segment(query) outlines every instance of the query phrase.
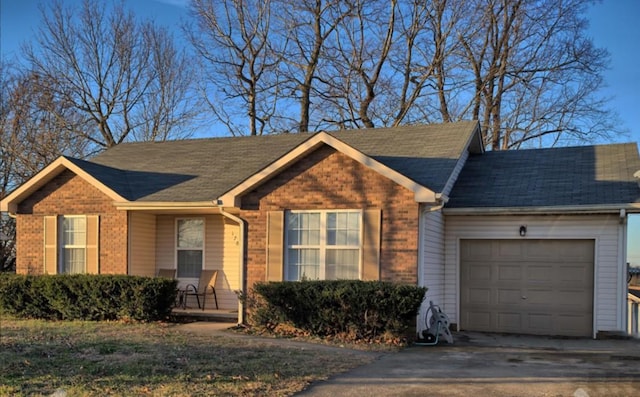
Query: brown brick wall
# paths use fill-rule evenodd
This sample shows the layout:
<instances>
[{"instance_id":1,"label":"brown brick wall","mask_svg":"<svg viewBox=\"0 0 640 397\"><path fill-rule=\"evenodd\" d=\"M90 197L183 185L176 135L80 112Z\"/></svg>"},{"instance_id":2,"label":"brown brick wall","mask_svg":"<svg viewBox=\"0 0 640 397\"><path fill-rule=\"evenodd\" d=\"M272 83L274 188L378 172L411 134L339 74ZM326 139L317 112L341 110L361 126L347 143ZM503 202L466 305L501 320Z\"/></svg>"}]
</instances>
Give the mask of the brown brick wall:
<instances>
[{"instance_id":1,"label":"brown brick wall","mask_svg":"<svg viewBox=\"0 0 640 397\"><path fill-rule=\"evenodd\" d=\"M24 274L39 274L43 273L44 216L55 215L99 215L100 219L99 268L101 274L127 274L127 212L118 210L112 205L112 200L96 188L70 171L64 171L21 203L18 208L17 223L17 253L16 272Z\"/></svg>"},{"instance_id":2,"label":"brown brick wall","mask_svg":"<svg viewBox=\"0 0 640 397\"><path fill-rule=\"evenodd\" d=\"M265 279L266 257L266 215L268 211L278 210L349 209L382 209L381 272L381 280L416 284L417 280L419 207L412 192L328 146L323 146L242 198L242 210L241 215L247 222L247 287Z\"/></svg>"}]
</instances>

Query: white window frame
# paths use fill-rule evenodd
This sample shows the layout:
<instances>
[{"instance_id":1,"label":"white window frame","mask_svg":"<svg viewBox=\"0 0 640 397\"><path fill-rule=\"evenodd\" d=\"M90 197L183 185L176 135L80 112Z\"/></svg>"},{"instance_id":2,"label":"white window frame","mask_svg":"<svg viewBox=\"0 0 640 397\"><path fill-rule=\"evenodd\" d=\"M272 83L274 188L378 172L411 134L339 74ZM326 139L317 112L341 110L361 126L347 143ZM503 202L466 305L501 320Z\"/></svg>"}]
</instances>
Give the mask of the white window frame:
<instances>
[{"instance_id":1,"label":"white window frame","mask_svg":"<svg viewBox=\"0 0 640 397\"><path fill-rule=\"evenodd\" d=\"M87 215L62 215L58 217L58 274L87 274ZM84 244L80 245L76 244L65 244L65 235L66 231L64 225L65 219L84 219L84 230L82 231L84 234ZM83 262L82 266L83 268L81 272L65 272L65 253L66 249L83 249ZM79 231L73 231L77 233Z\"/></svg>"},{"instance_id":2,"label":"white window frame","mask_svg":"<svg viewBox=\"0 0 640 397\"><path fill-rule=\"evenodd\" d=\"M179 277L178 260L178 252L184 250L192 251L195 250L202 250L202 259L201 270L205 269L205 257L206 235L206 217L190 217L185 217L175 218L174 229L174 260L176 272L176 278L187 279L194 279L191 277ZM179 224L181 220L202 220L202 247L178 247L179 241L178 235L179 231Z\"/></svg>"},{"instance_id":3,"label":"white window frame","mask_svg":"<svg viewBox=\"0 0 640 397\"><path fill-rule=\"evenodd\" d=\"M329 210L291 210L285 211L284 232L284 279L290 281L298 281L290 279L289 270L289 249L319 249L319 269L318 280L326 280L326 254L328 250L358 250L358 279L362 279L364 229L363 222L363 211L351 209L331 209ZM331 245L327 244L328 237L327 220L328 213L358 213L359 223L358 245ZM320 214L320 240L318 245L304 245L300 244L294 245L289 245L289 227L288 222L291 214Z\"/></svg>"}]
</instances>

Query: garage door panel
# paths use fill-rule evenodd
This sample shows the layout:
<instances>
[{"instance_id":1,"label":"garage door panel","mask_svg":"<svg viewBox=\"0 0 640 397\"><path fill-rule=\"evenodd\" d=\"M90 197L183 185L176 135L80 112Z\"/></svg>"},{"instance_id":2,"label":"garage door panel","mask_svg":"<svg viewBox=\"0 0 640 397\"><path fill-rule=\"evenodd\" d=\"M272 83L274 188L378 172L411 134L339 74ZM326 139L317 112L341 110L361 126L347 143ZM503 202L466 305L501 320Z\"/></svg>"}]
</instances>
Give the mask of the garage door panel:
<instances>
[{"instance_id":1,"label":"garage door panel","mask_svg":"<svg viewBox=\"0 0 640 397\"><path fill-rule=\"evenodd\" d=\"M593 274L587 270L591 267L589 263L581 263L579 264L571 264L573 265L562 264L557 268L556 277L558 281L570 282L574 282L582 284L593 284Z\"/></svg>"},{"instance_id":2,"label":"garage door panel","mask_svg":"<svg viewBox=\"0 0 640 397\"><path fill-rule=\"evenodd\" d=\"M491 266L487 264L475 264L474 266L470 267L466 273L467 279L472 280L475 282L482 281L487 281L491 280Z\"/></svg>"},{"instance_id":3,"label":"garage door panel","mask_svg":"<svg viewBox=\"0 0 640 397\"><path fill-rule=\"evenodd\" d=\"M549 301L549 295L554 293L552 288L544 288L540 289L536 289L525 289L521 295L525 297L527 305L542 305L547 306L551 304Z\"/></svg>"},{"instance_id":4,"label":"garage door panel","mask_svg":"<svg viewBox=\"0 0 640 397\"><path fill-rule=\"evenodd\" d=\"M578 311L584 311L585 308L590 308L591 306L590 302L585 302L584 295L584 291L580 290L570 291L564 290L557 293L558 298L557 305L567 307L567 306L574 307Z\"/></svg>"},{"instance_id":5,"label":"garage door panel","mask_svg":"<svg viewBox=\"0 0 640 397\"><path fill-rule=\"evenodd\" d=\"M593 262L594 256L593 245L588 241L583 241L583 242L572 244L567 244L563 245L561 250L562 258L565 263L570 262Z\"/></svg>"},{"instance_id":6,"label":"garage door panel","mask_svg":"<svg viewBox=\"0 0 640 397\"><path fill-rule=\"evenodd\" d=\"M491 293L492 291L488 288L471 288L469 290L467 302L468 303L476 305L491 305Z\"/></svg>"},{"instance_id":7,"label":"garage door panel","mask_svg":"<svg viewBox=\"0 0 640 397\"><path fill-rule=\"evenodd\" d=\"M504 332L519 332L522 328L522 314L514 311L508 312L501 311L496 315L497 321L497 326Z\"/></svg>"},{"instance_id":8,"label":"garage door panel","mask_svg":"<svg viewBox=\"0 0 640 397\"><path fill-rule=\"evenodd\" d=\"M528 280L532 281L551 282L553 279L553 266L547 266L541 265L539 266L527 266L526 272Z\"/></svg>"},{"instance_id":9,"label":"garage door panel","mask_svg":"<svg viewBox=\"0 0 640 397\"><path fill-rule=\"evenodd\" d=\"M592 331L593 305L593 274L594 240L513 240L461 240L461 247L466 259L461 259L461 290L460 325L462 329L471 330L541 334L590 336ZM473 253L473 249L480 249L485 256L481 259ZM486 257L489 251L492 257Z\"/></svg>"},{"instance_id":10,"label":"garage door panel","mask_svg":"<svg viewBox=\"0 0 640 397\"><path fill-rule=\"evenodd\" d=\"M466 319L469 323L473 323L478 331L490 331L494 322L492 319L492 313L487 311L476 311L468 313L468 317Z\"/></svg>"},{"instance_id":11,"label":"garage door panel","mask_svg":"<svg viewBox=\"0 0 640 397\"><path fill-rule=\"evenodd\" d=\"M519 280L522 278L522 267L518 265L512 264L514 265L508 264L510 265L498 265L498 280L502 281L506 281Z\"/></svg>"},{"instance_id":12,"label":"garage door panel","mask_svg":"<svg viewBox=\"0 0 640 397\"><path fill-rule=\"evenodd\" d=\"M531 313L526 315L525 323L525 327L530 333L537 334L550 334L553 330L553 316L548 313Z\"/></svg>"},{"instance_id":13,"label":"garage door panel","mask_svg":"<svg viewBox=\"0 0 640 397\"><path fill-rule=\"evenodd\" d=\"M521 289L503 289L499 288L497 291L497 302L494 302L498 305L513 305L515 301L517 304L521 298Z\"/></svg>"},{"instance_id":14,"label":"garage door panel","mask_svg":"<svg viewBox=\"0 0 640 397\"><path fill-rule=\"evenodd\" d=\"M487 245L482 243L482 241L476 240L475 241L469 240L469 243L464 246L466 247L461 247L461 258L463 261L474 260L491 259L492 255L492 249L491 245Z\"/></svg>"},{"instance_id":15,"label":"garage door panel","mask_svg":"<svg viewBox=\"0 0 640 397\"><path fill-rule=\"evenodd\" d=\"M497 253L494 251L498 256L501 260L511 260L521 258L523 255L523 248L520 244L514 243L514 241L507 240L503 240L498 242L497 247ZM491 259L495 260L495 256Z\"/></svg>"},{"instance_id":16,"label":"garage door panel","mask_svg":"<svg viewBox=\"0 0 640 397\"><path fill-rule=\"evenodd\" d=\"M588 319L583 316L566 314L564 315L559 315L554 318L554 323L555 327L554 331L557 333L561 333L561 335L572 336L584 336L583 329L587 327L591 329L592 325L591 322L586 320Z\"/></svg>"}]
</instances>

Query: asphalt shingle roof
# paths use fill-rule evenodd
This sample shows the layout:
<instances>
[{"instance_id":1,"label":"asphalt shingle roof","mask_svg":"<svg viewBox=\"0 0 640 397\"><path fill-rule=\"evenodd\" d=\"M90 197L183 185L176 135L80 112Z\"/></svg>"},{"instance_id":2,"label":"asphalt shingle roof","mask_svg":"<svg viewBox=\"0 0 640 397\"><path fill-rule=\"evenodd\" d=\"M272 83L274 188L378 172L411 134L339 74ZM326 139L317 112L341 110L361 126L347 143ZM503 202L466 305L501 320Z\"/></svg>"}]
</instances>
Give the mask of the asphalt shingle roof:
<instances>
[{"instance_id":1,"label":"asphalt shingle roof","mask_svg":"<svg viewBox=\"0 0 640 397\"><path fill-rule=\"evenodd\" d=\"M262 136L201 139L159 142L125 143L108 150L88 162L76 163L86 171L128 200L180 202L205 201L215 199L276 160L313 135L311 134L283 134ZM332 136L428 188L439 193L444 187L461 155L466 148L476 126L477 122L458 122L456 123L332 132Z\"/></svg>"},{"instance_id":2,"label":"asphalt shingle roof","mask_svg":"<svg viewBox=\"0 0 640 397\"><path fill-rule=\"evenodd\" d=\"M615 204L624 204L640 202L640 189L633 174L640 169L640 162L636 143L508 151L487 152L481 155L470 155L451 192L447 208L534 207Z\"/></svg>"}]
</instances>

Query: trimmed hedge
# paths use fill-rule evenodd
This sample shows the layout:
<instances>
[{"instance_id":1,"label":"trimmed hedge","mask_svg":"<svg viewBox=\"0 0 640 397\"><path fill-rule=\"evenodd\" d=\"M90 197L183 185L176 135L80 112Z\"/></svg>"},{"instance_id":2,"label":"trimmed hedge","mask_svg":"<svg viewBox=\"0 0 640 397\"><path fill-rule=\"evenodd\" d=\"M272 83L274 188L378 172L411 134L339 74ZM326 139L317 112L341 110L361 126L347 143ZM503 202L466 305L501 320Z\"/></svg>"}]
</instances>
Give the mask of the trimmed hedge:
<instances>
[{"instance_id":1,"label":"trimmed hedge","mask_svg":"<svg viewBox=\"0 0 640 397\"><path fill-rule=\"evenodd\" d=\"M403 337L408 328L414 326L417 315L427 289L422 287L374 281L339 280L329 281L274 282L255 284L253 292L263 299L254 299L250 303L251 319L254 324L272 330L281 324L287 324L320 337L335 336L357 340L376 340L385 335L397 338Z\"/></svg>"},{"instance_id":2,"label":"trimmed hedge","mask_svg":"<svg viewBox=\"0 0 640 397\"><path fill-rule=\"evenodd\" d=\"M0 310L19 317L59 320L120 320L153 321L168 319L177 293L177 281L169 279L120 275L30 275L0 274Z\"/></svg>"}]
</instances>

